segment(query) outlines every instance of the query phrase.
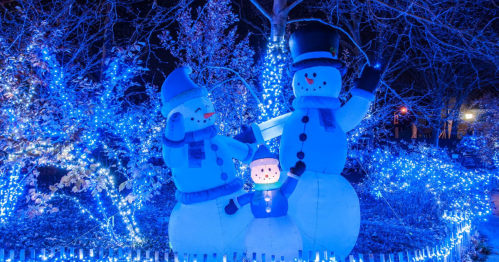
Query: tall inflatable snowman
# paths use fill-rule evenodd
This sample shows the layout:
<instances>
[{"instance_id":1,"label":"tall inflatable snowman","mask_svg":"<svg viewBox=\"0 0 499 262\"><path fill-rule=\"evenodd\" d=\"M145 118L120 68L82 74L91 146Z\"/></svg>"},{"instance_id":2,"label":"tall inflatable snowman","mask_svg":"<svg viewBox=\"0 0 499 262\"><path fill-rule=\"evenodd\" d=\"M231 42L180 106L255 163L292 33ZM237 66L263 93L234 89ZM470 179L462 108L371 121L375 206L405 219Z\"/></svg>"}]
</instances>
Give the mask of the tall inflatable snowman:
<instances>
[{"instance_id":1,"label":"tall inflatable snowman","mask_svg":"<svg viewBox=\"0 0 499 262\"><path fill-rule=\"evenodd\" d=\"M338 99L342 83L341 77L347 70L345 63L338 59L339 36L335 30L322 24L313 24L299 29L290 37L289 44L294 63L289 69L293 74L293 87L296 98L293 102L294 111L258 125L252 124L252 130L259 144L281 135L280 160L283 171L289 170L299 160L306 163L307 168L289 201L289 213L294 219L302 234L305 256L310 251L326 250L333 251L342 258L347 256L353 248L358 236L360 225L360 215L359 202L356 192L346 179L340 175L344 167L347 151L347 142L346 133L359 124L367 112L371 102L376 98L373 94L379 82L381 72L371 67L365 67L359 79L354 82L355 87L349 92L352 96L343 107Z\"/></svg>"},{"instance_id":2,"label":"tall inflatable snowman","mask_svg":"<svg viewBox=\"0 0 499 262\"><path fill-rule=\"evenodd\" d=\"M250 192L230 200L229 204L225 208L226 213L230 215L234 214L245 205L250 204L252 213L255 217L248 227L245 238L246 251L249 255L256 253L259 258L263 253L270 259L273 254L279 261L283 256L285 261L292 261L299 256L299 250L302 250L302 240L300 232L288 215L288 199L295 189L301 176L304 172L306 167L304 163L299 160L286 176L281 176L281 172L279 168L279 162L264 144L263 145L258 148L250 165L251 171L251 177L255 184L255 191Z\"/></svg>"},{"instance_id":3,"label":"tall inflatable snowman","mask_svg":"<svg viewBox=\"0 0 499 262\"><path fill-rule=\"evenodd\" d=\"M214 106L208 98L206 89L198 87L188 76L191 72L190 68L182 67L173 71L167 78L162 87L162 115L168 118L165 136L163 138L163 157L167 165L171 168L174 182L177 188L176 197L178 201L171 214L169 225L169 235L170 243L174 251L178 252L180 261L187 258L182 258L185 252L191 256L195 254L201 259L204 254L208 254L208 259L212 258L214 253L242 252L244 248L244 230L253 217L248 209L243 210L234 216L227 215L224 210L225 205L233 198L246 192L242 190L243 181L236 176L233 158L247 162L251 161L256 150L256 145L245 144L228 137L217 135L217 130L214 125L215 117Z\"/></svg>"}]
</instances>

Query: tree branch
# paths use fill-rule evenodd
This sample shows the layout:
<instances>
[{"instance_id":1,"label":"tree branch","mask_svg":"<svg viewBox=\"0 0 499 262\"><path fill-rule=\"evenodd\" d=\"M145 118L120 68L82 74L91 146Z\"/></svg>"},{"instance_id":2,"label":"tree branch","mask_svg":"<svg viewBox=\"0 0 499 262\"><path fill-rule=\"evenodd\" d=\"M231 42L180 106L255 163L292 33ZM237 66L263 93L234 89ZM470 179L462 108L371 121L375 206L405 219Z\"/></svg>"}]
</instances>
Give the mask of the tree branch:
<instances>
[{"instance_id":1,"label":"tree branch","mask_svg":"<svg viewBox=\"0 0 499 262\"><path fill-rule=\"evenodd\" d=\"M236 78L237 78L243 82L243 83L250 92L251 94L258 103L258 104L262 104L260 100L249 84L248 84L240 74L234 70L226 67L214 66L206 66L208 67L204 67L200 72L204 71L206 69L221 69L230 71L236 75ZM234 77L223 82L222 83L222 84L229 81L235 80ZM211 87L210 91L214 89L217 85Z\"/></svg>"},{"instance_id":2,"label":"tree branch","mask_svg":"<svg viewBox=\"0 0 499 262\"><path fill-rule=\"evenodd\" d=\"M271 21L272 21L271 14L257 1L259 0L250 0L251 3L266 17Z\"/></svg>"},{"instance_id":3,"label":"tree branch","mask_svg":"<svg viewBox=\"0 0 499 262\"><path fill-rule=\"evenodd\" d=\"M396 11L400 13L416 19L426 23L445 28L449 30L457 32L460 36L464 38L464 34L474 39L479 37L477 37L472 35L472 34L465 32L462 30L448 25L443 23L436 23L436 22L426 18L422 17L416 15L400 9L389 5L385 3L378 0L372 0L375 2L388 8ZM488 41L484 41L483 39L479 39L485 43L493 45L497 45L498 44Z\"/></svg>"},{"instance_id":4,"label":"tree branch","mask_svg":"<svg viewBox=\"0 0 499 262\"><path fill-rule=\"evenodd\" d=\"M287 13L292 9L303 1L304 0L295 0L294 2L286 6L283 10L283 11Z\"/></svg>"}]
</instances>

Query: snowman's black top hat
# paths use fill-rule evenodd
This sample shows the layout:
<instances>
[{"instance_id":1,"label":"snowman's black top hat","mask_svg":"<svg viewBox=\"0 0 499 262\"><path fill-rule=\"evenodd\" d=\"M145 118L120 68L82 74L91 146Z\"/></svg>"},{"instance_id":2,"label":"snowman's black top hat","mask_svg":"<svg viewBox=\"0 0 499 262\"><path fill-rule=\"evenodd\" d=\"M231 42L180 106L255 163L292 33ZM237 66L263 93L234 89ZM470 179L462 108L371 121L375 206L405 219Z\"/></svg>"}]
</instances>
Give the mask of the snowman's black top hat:
<instances>
[{"instance_id":1,"label":"snowman's black top hat","mask_svg":"<svg viewBox=\"0 0 499 262\"><path fill-rule=\"evenodd\" d=\"M290 73L294 74L297 71L306 68L317 66L331 66L337 68L343 76L347 70L346 64L338 59L339 36L337 32L334 28L318 22L313 23L300 28L292 34L289 40L289 46L293 59L293 63L289 68Z\"/></svg>"}]
</instances>

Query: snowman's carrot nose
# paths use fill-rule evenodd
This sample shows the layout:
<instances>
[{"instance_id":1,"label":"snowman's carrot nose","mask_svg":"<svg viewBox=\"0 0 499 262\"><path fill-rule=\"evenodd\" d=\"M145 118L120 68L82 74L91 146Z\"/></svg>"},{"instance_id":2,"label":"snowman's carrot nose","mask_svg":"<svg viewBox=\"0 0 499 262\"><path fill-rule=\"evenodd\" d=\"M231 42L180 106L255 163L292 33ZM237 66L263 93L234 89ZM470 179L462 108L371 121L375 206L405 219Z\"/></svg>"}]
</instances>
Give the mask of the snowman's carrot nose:
<instances>
[{"instance_id":1,"label":"snowman's carrot nose","mask_svg":"<svg viewBox=\"0 0 499 262\"><path fill-rule=\"evenodd\" d=\"M210 112L212 113L208 113L204 114L204 118L206 119L210 117L216 113L214 112Z\"/></svg>"},{"instance_id":2,"label":"snowman's carrot nose","mask_svg":"<svg viewBox=\"0 0 499 262\"><path fill-rule=\"evenodd\" d=\"M308 79L310 78L306 77L306 80L308 84L313 84L314 82L314 80L312 79Z\"/></svg>"}]
</instances>

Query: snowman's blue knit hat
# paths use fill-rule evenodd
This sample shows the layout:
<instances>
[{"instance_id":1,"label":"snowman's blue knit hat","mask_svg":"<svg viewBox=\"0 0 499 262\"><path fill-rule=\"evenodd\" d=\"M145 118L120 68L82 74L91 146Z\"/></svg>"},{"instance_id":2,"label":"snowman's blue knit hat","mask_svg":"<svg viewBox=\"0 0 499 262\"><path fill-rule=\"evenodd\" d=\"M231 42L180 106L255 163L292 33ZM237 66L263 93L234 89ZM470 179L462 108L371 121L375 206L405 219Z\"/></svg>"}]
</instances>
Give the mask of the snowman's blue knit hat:
<instances>
[{"instance_id":1,"label":"snowman's blue knit hat","mask_svg":"<svg viewBox=\"0 0 499 262\"><path fill-rule=\"evenodd\" d=\"M267 165L278 165L280 161L276 158L275 154L271 153L268 148L264 145L261 145L257 150L254 155L252 162L250 164L250 168L252 168L256 166Z\"/></svg>"},{"instance_id":2,"label":"snowman's blue knit hat","mask_svg":"<svg viewBox=\"0 0 499 262\"><path fill-rule=\"evenodd\" d=\"M161 93L162 102L163 106L161 112L164 117L167 117L171 110L180 105L186 102L195 98L203 97L207 97L208 93L206 89L198 86L190 79L189 74L192 73L192 69L189 67L181 67L176 69L167 77L162 86Z\"/></svg>"}]
</instances>

